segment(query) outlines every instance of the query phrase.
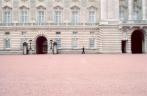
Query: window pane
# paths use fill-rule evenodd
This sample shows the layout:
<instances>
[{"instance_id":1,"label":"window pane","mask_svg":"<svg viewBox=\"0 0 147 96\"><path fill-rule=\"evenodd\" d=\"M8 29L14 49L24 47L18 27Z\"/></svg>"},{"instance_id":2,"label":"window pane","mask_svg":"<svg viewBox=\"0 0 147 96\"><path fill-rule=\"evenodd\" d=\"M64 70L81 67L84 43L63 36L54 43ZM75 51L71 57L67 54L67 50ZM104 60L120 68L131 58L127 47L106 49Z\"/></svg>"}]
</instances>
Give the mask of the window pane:
<instances>
[{"instance_id":1,"label":"window pane","mask_svg":"<svg viewBox=\"0 0 147 96\"><path fill-rule=\"evenodd\" d=\"M45 19L44 21L45 18L44 11L38 11L37 21L39 24L44 23Z\"/></svg>"},{"instance_id":2,"label":"window pane","mask_svg":"<svg viewBox=\"0 0 147 96\"><path fill-rule=\"evenodd\" d=\"M90 38L89 41L89 46L90 48L94 48L95 46L95 38Z\"/></svg>"},{"instance_id":3,"label":"window pane","mask_svg":"<svg viewBox=\"0 0 147 96\"><path fill-rule=\"evenodd\" d=\"M79 23L79 12L77 11L73 11L72 14L72 23L75 24Z\"/></svg>"},{"instance_id":4,"label":"window pane","mask_svg":"<svg viewBox=\"0 0 147 96\"><path fill-rule=\"evenodd\" d=\"M78 46L78 39L76 38L72 38L72 48L77 48Z\"/></svg>"},{"instance_id":5,"label":"window pane","mask_svg":"<svg viewBox=\"0 0 147 96\"><path fill-rule=\"evenodd\" d=\"M4 40L5 46L5 48L10 48L10 39L6 39Z\"/></svg>"},{"instance_id":6,"label":"window pane","mask_svg":"<svg viewBox=\"0 0 147 96\"><path fill-rule=\"evenodd\" d=\"M89 22L91 23L95 23L96 21L96 15L95 11L89 11Z\"/></svg>"},{"instance_id":7,"label":"window pane","mask_svg":"<svg viewBox=\"0 0 147 96\"><path fill-rule=\"evenodd\" d=\"M61 48L61 38L56 38L57 46L57 48Z\"/></svg>"},{"instance_id":8,"label":"window pane","mask_svg":"<svg viewBox=\"0 0 147 96\"><path fill-rule=\"evenodd\" d=\"M4 18L3 22L6 23L11 23L11 11L9 10L5 10L4 13L4 17L2 18Z\"/></svg>"},{"instance_id":9,"label":"window pane","mask_svg":"<svg viewBox=\"0 0 147 96\"><path fill-rule=\"evenodd\" d=\"M54 22L58 24L62 22L62 16L61 11L55 11L54 18Z\"/></svg>"},{"instance_id":10,"label":"window pane","mask_svg":"<svg viewBox=\"0 0 147 96\"><path fill-rule=\"evenodd\" d=\"M21 23L27 23L28 21L28 14L27 10L21 10Z\"/></svg>"}]
</instances>

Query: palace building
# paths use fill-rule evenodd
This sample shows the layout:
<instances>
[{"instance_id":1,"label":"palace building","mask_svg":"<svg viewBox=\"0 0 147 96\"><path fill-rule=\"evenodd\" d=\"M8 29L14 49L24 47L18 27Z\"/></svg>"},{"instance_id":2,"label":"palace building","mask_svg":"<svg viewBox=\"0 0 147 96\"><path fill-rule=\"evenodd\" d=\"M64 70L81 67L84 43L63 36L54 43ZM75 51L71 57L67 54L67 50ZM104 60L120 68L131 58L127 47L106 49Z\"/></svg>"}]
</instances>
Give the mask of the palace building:
<instances>
[{"instance_id":1,"label":"palace building","mask_svg":"<svg viewBox=\"0 0 147 96\"><path fill-rule=\"evenodd\" d=\"M26 53L35 54L49 54L54 53L64 54L69 53L73 54L78 53L76 54L81 54L84 48L85 53L90 54L90 53L94 54L105 53L147 53L147 0L0 0L0 54L22 54Z\"/></svg>"}]
</instances>

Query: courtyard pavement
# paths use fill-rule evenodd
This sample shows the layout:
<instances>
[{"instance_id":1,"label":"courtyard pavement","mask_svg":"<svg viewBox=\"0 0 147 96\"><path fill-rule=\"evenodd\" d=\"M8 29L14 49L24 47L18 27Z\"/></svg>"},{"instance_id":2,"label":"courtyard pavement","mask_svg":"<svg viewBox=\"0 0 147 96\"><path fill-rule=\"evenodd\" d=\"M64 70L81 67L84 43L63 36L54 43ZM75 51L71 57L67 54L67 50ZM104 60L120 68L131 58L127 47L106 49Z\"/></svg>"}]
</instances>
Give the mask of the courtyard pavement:
<instances>
[{"instance_id":1,"label":"courtyard pavement","mask_svg":"<svg viewBox=\"0 0 147 96\"><path fill-rule=\"evenodd\" d=\"M136 55L128 54L120 55L122 54L106 55L102 54L92 55L69 55L71 54L66 55L60 54L62 55L24 55L26 56L20 55L12 55L10 56L6 55L0 56L0 96L147 96L147 55Z\"/></svg>"}]
</instances>

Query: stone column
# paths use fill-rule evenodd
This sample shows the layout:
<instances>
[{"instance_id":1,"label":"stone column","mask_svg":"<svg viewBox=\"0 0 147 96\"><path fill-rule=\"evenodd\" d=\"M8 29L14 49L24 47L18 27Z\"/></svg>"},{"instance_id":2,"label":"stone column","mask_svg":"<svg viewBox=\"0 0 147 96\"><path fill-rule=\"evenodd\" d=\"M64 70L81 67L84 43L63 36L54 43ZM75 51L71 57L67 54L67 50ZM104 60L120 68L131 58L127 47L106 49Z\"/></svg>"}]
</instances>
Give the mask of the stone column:
<instances>
[{"instance_id":1,"label":"stone column","mask_svg":"<svg viewBox=\"0 0 147 96\"><path fill-rule=\"evenodd\" d=\"M145 20L147 19L146 16L147 12L146 14L147 9L146 11L147 7L147 1L146 0L142 0L142 19Z\"/></svg>"},{"instance_id":2,"label":"stone column","mask_svg":"<svg viewBox=\"0 0 147 96\"><path fill-rule=\"evenodd\" d=\"M134 0L128 0L128 19L131 20L132 20L132 17L133 13L132 15L133 11L133 2L132 1Z\"/></svg>"},{"instance_id":3,"label":"stone column","mask_svg":"<svg viewBox=\"0 0 147 96\"><path fill-rule=\"evenodd\" d=\"M107 14L108 16L107 8L107 4L108 4L107 0L100 0L100 8L101 16L101 20L105 20L108 18Z\"/></svg>"}]
</instances>

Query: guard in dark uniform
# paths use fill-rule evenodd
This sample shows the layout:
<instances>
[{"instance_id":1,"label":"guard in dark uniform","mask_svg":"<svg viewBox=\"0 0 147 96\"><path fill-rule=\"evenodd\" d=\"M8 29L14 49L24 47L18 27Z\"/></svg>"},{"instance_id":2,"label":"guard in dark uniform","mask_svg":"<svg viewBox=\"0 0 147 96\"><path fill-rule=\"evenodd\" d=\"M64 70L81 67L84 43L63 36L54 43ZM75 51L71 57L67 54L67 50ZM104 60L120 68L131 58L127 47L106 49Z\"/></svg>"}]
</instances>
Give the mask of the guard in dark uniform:
<instances>
[{"instance_id":1,"label":"guard in dark uniform","mask_svg":"<svg viewBox=\"0 0 147 96\"><path fill-rule=\"evenodd\" d=\"M82 49L82 54L85 54L85 50L84 45Z\"/></svg>"}]
</instances>

